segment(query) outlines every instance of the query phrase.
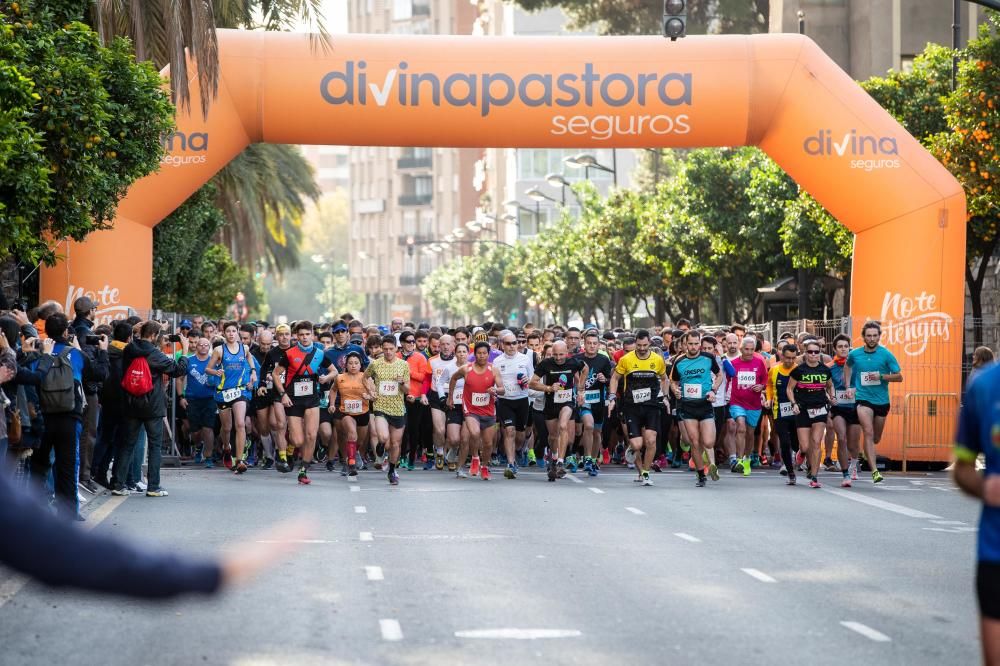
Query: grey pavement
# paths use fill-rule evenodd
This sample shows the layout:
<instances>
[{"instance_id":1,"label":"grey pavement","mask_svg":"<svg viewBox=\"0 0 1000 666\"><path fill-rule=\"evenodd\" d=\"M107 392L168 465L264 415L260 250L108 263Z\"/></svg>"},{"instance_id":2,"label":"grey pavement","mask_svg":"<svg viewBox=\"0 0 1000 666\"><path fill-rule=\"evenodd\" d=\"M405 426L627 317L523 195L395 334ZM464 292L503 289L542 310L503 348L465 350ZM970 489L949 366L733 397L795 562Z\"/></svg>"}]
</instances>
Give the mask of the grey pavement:
<instances>
[{"instance_id":1,"label":"grey pavement","mask_svg":"<svg viewBox=\"0 0 1000 666\"><path fill-rule=\"evenodd\" d=\"M310 487L298 487L294 475L254 470L239 478L223 470L163 470L168 499L98 497L86 507L93 529L179 552L208 554L231 548L270 524L306 511L320 516L318 532L286 561L251 584L210 600L192 597L155 604L49 589L0 571L0 664L102 663L131 665L186 664L608 664L776 663L973 664L979 660L973 569L978 509L941 474L890 475L881 487L863 478L850 490L839 489L839 475L824 475L825 488L787 487L776 472L755 472L749 479L723 472L721 481L699 490L691 472L673 471L654 476L655 487L641 487L620 467L593 478L580 475L551 484L537 471L524 471L517 480L458 480L446 472L402 472L401 486L391 489L380 472L363 472L356 483L317 468Z\"/></svg>"}]
</instances>

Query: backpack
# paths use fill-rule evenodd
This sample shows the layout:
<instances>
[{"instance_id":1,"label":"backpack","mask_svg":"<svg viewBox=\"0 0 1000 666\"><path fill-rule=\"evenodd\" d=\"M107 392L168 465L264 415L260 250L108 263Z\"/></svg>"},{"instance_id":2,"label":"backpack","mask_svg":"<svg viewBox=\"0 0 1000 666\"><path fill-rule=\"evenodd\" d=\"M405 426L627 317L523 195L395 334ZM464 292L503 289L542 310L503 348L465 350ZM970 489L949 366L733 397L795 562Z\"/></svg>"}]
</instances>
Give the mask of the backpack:
<instances>
[{"instance_id":1,"label":"backpack","mask_svg":"<svg viewBox=\"0 0 1000 666\"><path fill-rule=\"evenodd\" d=\"M124 391L129 395L136 398L140 398L146 396L152 392L153 388L152 374L146 357L139 356L133 359L123 374L121 385Z\"/></svg>"},{"instance_id":2,"label":"backpack","mask_svg":"<svg viewBox=\"0 0 1000 666\"><path fill-rule=\"evenodd\" d=\"M67 345L53 360L52 364L43 379L39 390L42 414L52 414L71 413L76 410L76 394L72 363L70 359L72 348Z\"/></svg>"}]
</instances>

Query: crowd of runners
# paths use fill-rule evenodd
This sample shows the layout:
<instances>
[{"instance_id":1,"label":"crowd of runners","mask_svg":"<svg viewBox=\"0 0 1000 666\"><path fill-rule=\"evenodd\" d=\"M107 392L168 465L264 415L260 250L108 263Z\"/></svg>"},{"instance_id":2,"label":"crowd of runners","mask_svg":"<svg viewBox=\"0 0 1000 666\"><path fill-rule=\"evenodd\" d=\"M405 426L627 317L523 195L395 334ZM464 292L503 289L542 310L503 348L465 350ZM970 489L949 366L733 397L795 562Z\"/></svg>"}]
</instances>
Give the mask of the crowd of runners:
<instances>
[{"instance_id":1,"label":"crowd of runners","mask_svg":"<svg viewBox=\"0 0 1000 666\"><path fill-rule=\"evenodd\" d=\"M299 484L309 484L317 468L352 479L364 470L382 472L390 485L400 484L400 470L420 469L490 480L495 472L512 481L526 468L537 467L552 483L570 474L598 475L609 464L633 469L636 483L651 487L655 474L669 468L688 468L700 488L720 479L720 466L747 477L756 469L776 468L791 486L804 474L811 488L820 488L819 471L840 471L842 487L851 487L864 461L874 483L882 482L875 455L890 407L888 384L903 381L898 362L880 342L881 328L875 321L862 326L863 345L855 348L846 334L828 341L809 334L784 334L774 346L738 325L710 333L684 320L658 330L600 330L594 326L508 327L495 323L457 327L414 325L394 319L389 326L366 326L348 315L332 323L297 322L275 325L190 318L168 335L164 323L131 318L95 327L93 302L81 298L72 321L56 310L31 327L25 316L3 328L17 366L11 377L0 374L7 398L37 400L43 435L33 445L30 468L76 505L76 484L93 493L103 486L120 496L139 491L158 498L167 494L158 481L164 428L175 427L181 453L198 465L227 468L239 476L253 469L293 473ZM51 369L64 357L80 394L69 399L63 414L53 407ZM142 441L148 442L148 486L141 481Z\"/></svg>"}]
</instances>

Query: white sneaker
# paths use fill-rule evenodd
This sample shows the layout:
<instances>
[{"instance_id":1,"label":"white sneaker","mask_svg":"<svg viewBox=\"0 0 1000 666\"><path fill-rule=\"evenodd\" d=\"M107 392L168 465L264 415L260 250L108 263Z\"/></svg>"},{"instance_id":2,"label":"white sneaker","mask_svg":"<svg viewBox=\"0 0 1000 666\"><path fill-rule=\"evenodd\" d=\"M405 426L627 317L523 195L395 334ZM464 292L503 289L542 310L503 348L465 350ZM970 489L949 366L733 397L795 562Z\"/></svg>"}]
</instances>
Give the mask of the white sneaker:
<instances>
[{"instance_id":1,"label":"white sneaker","mask_svg":"<svg viewBox=\"0 0 1000 666\"><path fill-rule=\"evenodd\" d=\"M142 481L138 481L136 484L136 489L141 492L145 492L147 489L147 484Z\"/></svg>"},{"instance_id":2,"label":"white sneaker","mask_svg":"<svg viewBox=\"0 0 1000 666\"><path fill-rule=\"evenodd\" d=\"M85 504L89 501L78 491L77 497L78 501L81 505Z\"/></svg>"}]
</instances>

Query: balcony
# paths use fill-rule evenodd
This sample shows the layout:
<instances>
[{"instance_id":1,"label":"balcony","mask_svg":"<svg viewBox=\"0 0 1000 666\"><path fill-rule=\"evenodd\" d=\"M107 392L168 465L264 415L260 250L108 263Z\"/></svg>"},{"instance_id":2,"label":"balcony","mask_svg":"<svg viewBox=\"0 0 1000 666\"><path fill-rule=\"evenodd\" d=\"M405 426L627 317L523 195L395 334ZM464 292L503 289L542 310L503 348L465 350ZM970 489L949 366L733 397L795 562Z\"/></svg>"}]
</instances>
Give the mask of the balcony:
<instances>
[{"instance_id":1,"label":"balcony","mask_svg":"<svg viewBox=\"0 0 1000 666\"><path fill-rule=\"evenodd\" d=\"M420 206L432 204L433 197L433 193L425 193L423 194L403 194L398 197L398 205L403 206Z\"/></svg>"},{"instance_id":2,"label":"balcony","mask_svg":"<svg viewBox=\"0 0 1000 666\"><path fill-rule=\"evenodd\" d=\"M423 280L424 276L409 275L404 275L399 277L399 285L402 287L406 287L419 286Z\"/></svg>"},{"instance_id":3,"label":"balcony","mask_svg":"<svg viewBox=\"0 0 1000 666\"><path fill-rule=\"evenodd\" d=\"M432 156L416 156L411 155L400 157L397 161L397 169L430 169L433 165L433 160Z\"/></svg>"}]
</instances>

